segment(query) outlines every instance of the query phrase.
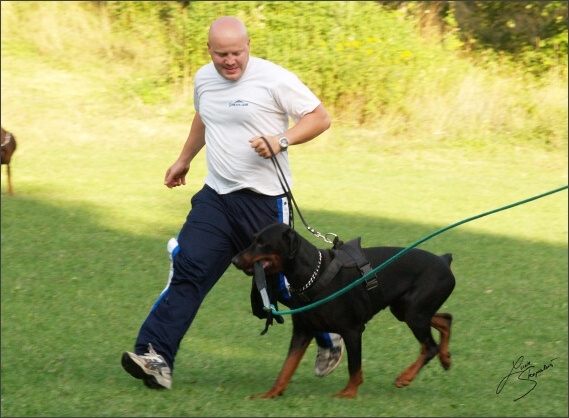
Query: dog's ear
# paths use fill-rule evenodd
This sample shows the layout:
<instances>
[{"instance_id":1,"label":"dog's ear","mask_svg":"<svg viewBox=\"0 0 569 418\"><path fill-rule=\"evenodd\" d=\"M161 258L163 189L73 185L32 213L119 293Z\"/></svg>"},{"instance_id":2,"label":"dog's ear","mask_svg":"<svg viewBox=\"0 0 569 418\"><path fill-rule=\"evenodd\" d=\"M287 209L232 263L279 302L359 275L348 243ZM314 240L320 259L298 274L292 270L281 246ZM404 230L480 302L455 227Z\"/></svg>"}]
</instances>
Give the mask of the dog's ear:
<instances>
[{"instance_id":1,"label":"dog's ear","mask_svg":"<svg viewBox=\"0 0 569 418\"><path fill-rule=\"evenodd\" d=\"M289 254L288 258L292 260L295 256L297 251L300 244L297 233L292 228L288 228L283 234L283 241L287 246L289 250Z\"/></svg>"}]
</instances>

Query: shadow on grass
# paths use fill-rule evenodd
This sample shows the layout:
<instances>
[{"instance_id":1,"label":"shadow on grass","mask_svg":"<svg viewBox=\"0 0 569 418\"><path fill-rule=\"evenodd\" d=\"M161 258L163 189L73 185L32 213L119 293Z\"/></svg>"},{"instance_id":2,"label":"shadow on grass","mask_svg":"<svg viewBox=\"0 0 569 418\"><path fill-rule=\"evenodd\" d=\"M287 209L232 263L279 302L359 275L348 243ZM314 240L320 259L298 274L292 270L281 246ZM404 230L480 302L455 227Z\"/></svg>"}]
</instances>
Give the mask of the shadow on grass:
<instances>
[{"instance_id":1,"label":"shadow on grass","mask_svg":"<svg viewBox=\"0 0 569 418\"><path fill-rule=\"evenodd\" d=\"M149 406L142 409L135 395L148 392L120 368L120 353L131 349L139 327L166 282L168 269L166 243L169 237L158 234L136 235L104 226L105 209L81 205L53 204L17 196L2 196L2 415L133 415L160 414L161 398L152 393ZM457 287L442 309L456 316L451 347L456 366L445 374L436 362L429 364L403 396L383 410L384 414L415 415L448 415L454 412L430 401L427 411L422 401L432 398L432 385L447 391L450 402L465 405L461 412L473 415L507 413L513 399L497 398L494 387L515 359L523 354L537 363L559 356L567 369L567 246L517 240L509 237L464 231L457 227L419 246L436 253L453 252L453 270L457 278ZM181 406L170 408L166 414L223 415L267 415L270 408L242 401L247 395L268 390L285 359L291 328L290 316L285 316L285 325L274 325L265 337L258 336L265 324L252 316L249 305L250 278L231 267L207 298L183 343L177 359L174 390L163 396ZM352 410L328 399L330 395L342 389L347 380L347 363L344 359L339 372L325 379L314 380L312 370L315 348L311 348L290 385L286 405L293 407L297 396L319 406L304 412L309 415L364 415L373 413L374 393L401 394L390 385L396 375L415 359L420 347L404 324L398 323L387 310L371 320L364 335L364 371L367 379L360 392L361 403ZM344 240L362 235L364 245L398 245L404 247L445 226L396 222L379 217L351 216L323 211L306 211L303 215L320 233L335 232ZM567 406L567 376L558 368L547 375L550 415ZM481 407L479 398L464 402L464 393L481 393L491 402ZM300 232L321 248L330 247L305 231ZM542 409L526 405L524 413L544 413ZM287 412L280 409L277 415L298 415L299 408ZM211 399L224 399L217 407L210 404ZM304 229L297 216L296 229Z\"/></svg>"}]
</instances>

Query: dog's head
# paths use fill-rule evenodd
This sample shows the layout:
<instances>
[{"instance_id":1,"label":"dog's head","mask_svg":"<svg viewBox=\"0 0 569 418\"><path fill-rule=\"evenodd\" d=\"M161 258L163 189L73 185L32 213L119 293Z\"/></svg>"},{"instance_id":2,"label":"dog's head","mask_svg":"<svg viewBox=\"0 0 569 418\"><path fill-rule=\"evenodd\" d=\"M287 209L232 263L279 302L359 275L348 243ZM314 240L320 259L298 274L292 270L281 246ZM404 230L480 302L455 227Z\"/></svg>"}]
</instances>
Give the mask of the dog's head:
<instances>
[{"instance_id":1,"label":"dog's head","mask_svg":"<svg viewBox=\"0 0 569 418\"><path fill-rule=\"evenodd\" d=\"M283 267L286 261L293 258L299 245L299 241L297 233L287 225L283 223L276 223L265 228L254 235L253 243L247 248L240 252L232 258L232 263L239 269L250 275L254 275L254 263L261 261L267 275L278 273L283 271Z\"/></svg>"}]
</instances>

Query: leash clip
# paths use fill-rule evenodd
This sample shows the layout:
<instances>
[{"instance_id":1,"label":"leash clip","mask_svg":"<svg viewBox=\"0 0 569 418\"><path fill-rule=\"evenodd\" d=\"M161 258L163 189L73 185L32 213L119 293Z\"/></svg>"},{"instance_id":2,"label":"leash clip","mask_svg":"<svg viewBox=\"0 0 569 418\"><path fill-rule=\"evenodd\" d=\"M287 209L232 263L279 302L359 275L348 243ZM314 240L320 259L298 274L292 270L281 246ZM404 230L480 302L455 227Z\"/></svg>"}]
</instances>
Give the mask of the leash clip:
<instances>
[{"instance_id":1,"label":"leash clip","mask_svg":"<svg viewBox=\"0 0 569 418\"><path fill-rule=\"evenodd\" d=\"M338 235L334 233L328 233L326 234L324 239L327 243L334 244L338 241ZM329 238L328 240L328 236L333 236L334 238L333 242L332 240L331 242Z\"/></svg>"},{"instance_id":2,"label":"leash clip","mask_svg":"<svg viewBox=\"0 0 569 418\"><path fill-rule=\"evenodd\" d=\"M319 232L308 226L307 225L307 229L314 235L318 238L322 238L326 243L333 244L338 241L338 238L337 234L332 233L328 233L324 235ZM335 241L331 241L328 237L328 236L333 236Z\"/></svg>"}]
</instances>

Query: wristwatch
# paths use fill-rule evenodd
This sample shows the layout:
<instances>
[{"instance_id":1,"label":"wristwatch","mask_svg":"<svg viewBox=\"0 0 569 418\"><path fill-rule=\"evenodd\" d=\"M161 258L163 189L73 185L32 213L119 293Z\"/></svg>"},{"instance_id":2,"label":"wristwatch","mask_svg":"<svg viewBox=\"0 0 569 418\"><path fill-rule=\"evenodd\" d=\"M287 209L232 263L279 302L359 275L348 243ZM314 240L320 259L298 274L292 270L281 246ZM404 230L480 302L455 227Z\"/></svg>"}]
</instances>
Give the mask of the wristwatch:
<instances>
[{"instance_id":1,"label":"wristwatch","mask_svg":"<svg viewBox=\"0 0 569 418\"><path fill-rule=\"evenodd\" d=\"M289 142L287 138L282 134L279 135L279 140L278 142L281 148L281 152L286 151L289 145Z\"/></svg>"}]
</instances>

